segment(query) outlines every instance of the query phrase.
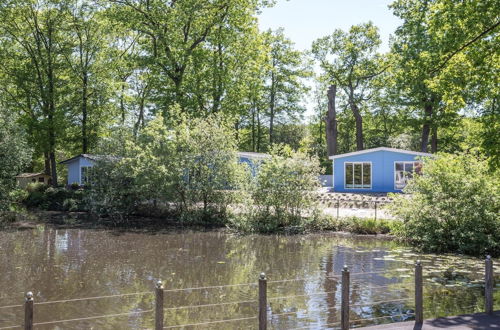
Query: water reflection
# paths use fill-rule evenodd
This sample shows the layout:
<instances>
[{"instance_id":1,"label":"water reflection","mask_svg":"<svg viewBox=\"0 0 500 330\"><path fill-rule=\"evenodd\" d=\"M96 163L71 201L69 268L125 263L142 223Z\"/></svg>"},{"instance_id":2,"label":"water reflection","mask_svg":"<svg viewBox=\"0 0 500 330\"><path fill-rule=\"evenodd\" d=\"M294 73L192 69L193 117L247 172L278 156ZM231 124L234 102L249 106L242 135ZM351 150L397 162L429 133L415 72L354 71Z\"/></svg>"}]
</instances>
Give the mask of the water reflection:
<instances>
[{"instance_id":1,"label":"water reflection","mask_svg":"<svg viewBox=\"0 0 500 330\"><path fill-rule=\"evenodd\" d=\"M258 273L265 271L269 280L268 288L270 328L279 329L305 328L310 329L336 328L340 318L340 274L344 264L348 265L352 274L351 318L356 326L411 319L413 310L413 264L418 257L424 261L424 305L427 317L460 314L483 310L483 290L481 286L483 264L481 260L455 256L419 255L393 242L367 238L354 238L326 234L302 236L250 236L240 237L218 232L177 231L153 234L95 230L62 230L40 227L35 230L0 232L0 327L22 324L22 308L5 306L23 304L22 291L33 290L36 303L77 298L106 296L142 292L146 294L36 305L35 316L36 323L113 314L132 313L114 317L41 325L38 329L147 329L153 327L153 289L155 281L161 278L165 283L165 325L170 326L228 319L252 317L257 315L256 284ZM257 320L251 319L238 322L207 324L197 327L205 329L255 329ZM198 290L168 291L173 289L248 283L253 285ZM496 308L500 308L500 291L495 293ZM499 263L495 260L496 274L500 273ZM192 305L203 305L195 308L183 308ZM278 282L285 279L298 279L293 281ZM218 303L227 303L221 306L209 306ZM229 302L244 302L238 305Z\"/></svg>"}]
</instances>

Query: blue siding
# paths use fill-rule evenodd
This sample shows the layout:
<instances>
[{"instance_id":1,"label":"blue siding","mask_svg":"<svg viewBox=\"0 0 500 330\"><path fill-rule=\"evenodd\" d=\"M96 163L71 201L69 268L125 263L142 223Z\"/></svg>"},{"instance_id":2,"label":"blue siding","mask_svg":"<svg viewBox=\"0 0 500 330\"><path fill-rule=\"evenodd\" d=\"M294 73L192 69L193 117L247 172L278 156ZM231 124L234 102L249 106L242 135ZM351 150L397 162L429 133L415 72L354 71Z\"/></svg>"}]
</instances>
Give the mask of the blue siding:
<instances>
[{"instance_id":1,"label":"blue siding","mask_svg":"<svg viewBox=\"0 0 500 330\"><path fill-rule=\"evenodd\" d=\"M80 184L80 172L79 159L75 159L75 160L66 164L68 169L68 177L67 184L70 185L74 183L76 183Z\"/></svg>"},{"instance_id":2,"label":"blue siding","mask_svg":"<svg viewBox=\"0 0 500 330\"><path fill-rule=\"evenodd\" d=\"M94 166L95 162L87 158L83 157L79 157L66 164L68 167L68 177L67 184L70 185L74 183L82 184L81 179L81 168L87 166L91 167ZM247 163L252 171L252 175L255 175L258 167L261 161L253 159L246 157L239 157L239 163Z\"/></svg>"},{"instance_id":3,"label":"blue siding","mask_svg":"<svg viewBox=\"0 0 500 330\"><path fill-rule=\"evenodd\" d=\"M263 160L258 160L247 157L241 156L239 156L239 160L238 158L239 163L244 163L248 164L252 174L252 176L255 176L257 174L257 170L259 166L259 165L262 161Z\"/></svg>"},{"instance_id":4,"label":"blue siding","mask_svg":"<svg viewBox=\"0 0 500 330\"><path fill-rule=\"evenodd\" d=\"M70 185L74 183L78 183L79 185L83 184L81 182L81 167L88 166L92 167L95 163L91 160L83 157L79 157L70 162L66 164L68 167L68 177L67 184Z\"/></svg>"},{"instance_id":5,"label":"blue siding","mask_svg":"<svg viewBox=\"0 0 500 330\"><path fill-rule=\"evenodd\" d=\"M399 152L387 151L375 151L373 152L333 159L334 173L334 191L343 192L397 192L401 190L394 190L394 163L397 161L415 161L419 156ZM372 185L371 189L346 189L344 184L345 176L344 177L345 162L372 162Z\"/></svg>"}]
</instances>

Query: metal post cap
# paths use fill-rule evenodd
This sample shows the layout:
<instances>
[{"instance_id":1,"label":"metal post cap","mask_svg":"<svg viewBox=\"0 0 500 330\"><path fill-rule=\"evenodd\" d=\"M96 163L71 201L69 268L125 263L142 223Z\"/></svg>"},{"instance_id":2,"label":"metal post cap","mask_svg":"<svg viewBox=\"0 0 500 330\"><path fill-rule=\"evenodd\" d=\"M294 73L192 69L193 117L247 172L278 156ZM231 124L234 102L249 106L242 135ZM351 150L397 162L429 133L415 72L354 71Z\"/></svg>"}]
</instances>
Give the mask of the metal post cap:
<instances>
[{"instance_id":1,"label":"metal post cap","mask_svg":"<svg viewBox=\"0 0 500 330\"><path fill-rule=\"evenodd\" d=\"M417 266L421 266L421 260L416 260L416 264Z\"/></svg>"},{"instance_id":2,"label":"metal post cap","mask_svg":"<svg viewBox=\"0 0 500 330\"><path fill-rule=\"evenodd\" d=\"M343 271L347 272L348 270L349 272L348 266L346 265L343 266Z\"/></svg>"},{"instance_id":3,"label":"metal post cap","mask_svg":"<svg viewBox=\"0 0 500 330\"><path fill-rule=\"evenodd\" d=\"M26 300L28 301L33 300L33 292L30 291L26 293Z\"/></svg>"},{"instance_id":4,"label":"metal post cap","mask_svg":"<svg viewBox=\"0 0 500 330\"><path fill-rule=\"evenodd\" d=\"M266 275L263 271L262 273L260 273L259 277L261 280L265 280L266 279Z\"/></svg>"},{"instance_id":5,"label":"metal post cap","mask_svg":"<svg viewBox=\"0 0 500 330\"><path fill-rule=\"evenodd\" d=\"M156 288L163 288L163 284L161 280L158 280L156 283Z\"/></svg>"}]
</instances>

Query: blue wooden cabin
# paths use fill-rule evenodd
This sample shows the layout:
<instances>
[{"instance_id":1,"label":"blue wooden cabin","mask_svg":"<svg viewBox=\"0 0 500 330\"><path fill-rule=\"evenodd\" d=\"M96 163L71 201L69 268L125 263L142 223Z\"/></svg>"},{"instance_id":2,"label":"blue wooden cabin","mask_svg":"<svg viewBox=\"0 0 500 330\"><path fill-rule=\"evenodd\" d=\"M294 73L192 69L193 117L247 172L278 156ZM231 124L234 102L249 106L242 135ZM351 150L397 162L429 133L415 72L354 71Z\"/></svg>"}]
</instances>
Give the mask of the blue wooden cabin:
<instances>
[{"instance_id":1,"label":"blue wooden cabin","mask_svg":"<svg viewBox=\"0 0 500 330\"><path fill-rule=\"evenodd\" d=\"M79 185L85 185L88 181L88 169L94 166L98 160L105 158L114 159L112 158L119 159L115 157L103 155L81 154L71 158L60 162L62 164L67 165L68 173L67 184L70 185L75 183ZM246 163L249 165L253 175L255 175L259 163L270 156L268 154L252 152L238 152L238 158L240 163Z\"/></svg>"},{"instance_id":2,"label":"blue wooden cabin","mask_svg":"<svg viewBox=\"0 0 500 330\"><path fill-rule=\"evenodd\" d=\"M421 169L421 157L433 157L433 154L384 147L376 148L331 156L329 157L333 162L333 190L337 192L349 192L353 193L372 192L380 193L393 192L401 192L406 185L408 180Z\"/></svg>"}]
</instances>

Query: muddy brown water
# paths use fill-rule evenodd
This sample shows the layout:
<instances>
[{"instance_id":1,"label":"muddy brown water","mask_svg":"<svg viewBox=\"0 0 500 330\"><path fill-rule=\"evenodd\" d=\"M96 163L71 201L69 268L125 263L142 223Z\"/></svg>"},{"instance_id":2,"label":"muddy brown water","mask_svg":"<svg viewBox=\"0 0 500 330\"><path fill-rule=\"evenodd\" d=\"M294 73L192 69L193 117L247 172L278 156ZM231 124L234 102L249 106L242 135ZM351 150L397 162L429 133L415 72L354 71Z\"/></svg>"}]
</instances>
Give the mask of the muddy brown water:
<instances>
[{"instance_id":1,"label":"muddy brown water","mask_svg":"<svg viewBox=\"0 0 500 330\"><path fill-rule=\"evenodd\" d=\"M344 264L348 265L352 274L351 295L351 319L354 326L411 320L413 309L413 267L415 260L422 259L424 268L424 298L425 318L483 311L484 301L482 282L484 263L481 259L450 255L416 254L412 249L388 240L330 234L315 234L299 236L237 236L221 232L175 231L156 233L85 229L57 229L40 225L36 229L0 232L0 328L23 325L23 308L15 306L23 303L23 292L33 291L35 299L35 323L44 323L35 329L151 329L153 325L154 283L159 279L165 280L165 290L186 289L165 292L165 326L196 324L183 329L256 329L257 318L219 323L206 323L227 319L251 318L257 316L257 279L260 271L268 275L269 329L336 329L340 320L340 281L335 276L340 274ZM499 275L499 261L495 260L496 281L495 308L500 308ZM246 284L250 285L196 289L200 287ZM112 297L71 301L66 300L103 296ZM56 323L45 323L61 320L71 321ZM140 295L122 295L144 292ZM107 315L115 316L87 319Z\"/></svg>"}]
</instances>

